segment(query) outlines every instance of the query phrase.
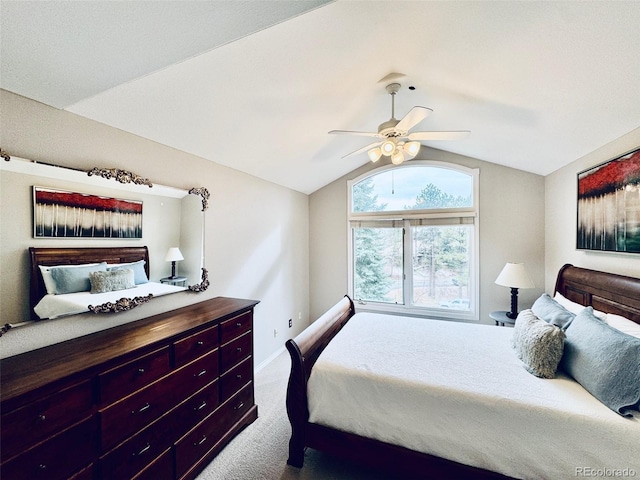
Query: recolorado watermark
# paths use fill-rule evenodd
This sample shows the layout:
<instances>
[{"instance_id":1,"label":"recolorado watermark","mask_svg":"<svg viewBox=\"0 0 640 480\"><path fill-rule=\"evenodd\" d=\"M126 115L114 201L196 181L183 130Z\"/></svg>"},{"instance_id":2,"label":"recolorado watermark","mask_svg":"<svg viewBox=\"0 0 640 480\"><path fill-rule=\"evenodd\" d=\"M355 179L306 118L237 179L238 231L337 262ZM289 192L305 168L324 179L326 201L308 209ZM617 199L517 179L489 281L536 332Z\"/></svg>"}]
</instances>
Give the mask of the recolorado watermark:
<instances>
[{"instance_id":1,"label":"recolorado watermark","mask_svg":"<svg viewBox=\"0 0 640 480\"><path fill-rule=\"evenodd\" d=\"M636 470L629 468L603 468L581 467L575 467L575 477L586 477L605 478L610 477L636 477L638 472Z\"/></svg>"}]
</instances>

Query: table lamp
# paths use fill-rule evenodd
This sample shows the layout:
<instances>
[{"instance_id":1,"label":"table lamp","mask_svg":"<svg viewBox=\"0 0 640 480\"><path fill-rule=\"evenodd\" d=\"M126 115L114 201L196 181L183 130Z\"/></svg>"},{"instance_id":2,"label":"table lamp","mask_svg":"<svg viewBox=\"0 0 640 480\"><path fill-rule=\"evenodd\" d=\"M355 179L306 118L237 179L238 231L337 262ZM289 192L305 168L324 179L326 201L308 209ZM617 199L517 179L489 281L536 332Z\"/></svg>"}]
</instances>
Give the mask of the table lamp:
<instances>
[{"instance_id":1,"label":"table lamp","mask_svg":"<svg viewBox=\"0 0 640 480\"><path fill-rule=\"evenodd\" d=\"M495 283L502 286L506 286L511 288L511 311L506 314L508 318L514 319L518 316L517 305L518 302L517 297L519 288L533 288L534 284L525 269L523 263L507 263L495 281Z\"/></svg>"},{"instance_id":2,"label":"table lamp","mask_svg":"<svg viewBox=\"0 0 640 480\"><path fill-rule=\"evenodd\" d=\"M169 278L173 279L176 278L176 261L184 260L184 258L178 247L171 247L166 254L165 261L171 261L171 275Z\"/></svg>"}]
</instances>

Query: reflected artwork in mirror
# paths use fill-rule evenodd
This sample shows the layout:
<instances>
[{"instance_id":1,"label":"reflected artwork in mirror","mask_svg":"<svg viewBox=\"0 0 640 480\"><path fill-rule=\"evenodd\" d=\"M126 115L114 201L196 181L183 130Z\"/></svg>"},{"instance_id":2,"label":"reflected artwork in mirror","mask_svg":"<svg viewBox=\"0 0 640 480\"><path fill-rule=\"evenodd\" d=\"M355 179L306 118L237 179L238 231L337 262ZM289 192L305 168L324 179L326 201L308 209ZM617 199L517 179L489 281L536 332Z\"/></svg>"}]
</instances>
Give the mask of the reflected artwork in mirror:
<instances>
[{"instance_id":1,"label":"reflected artwork in mirror","mask_svg":"<svg viewBox=\"0 0 640 480\"><path fill-rule=\"evenodd\" d=\"M78 238L54 238L33 234L33 247L29 248L31 261L30 309L33 319L51 318L89 311L100 313L125 311L144 303L155 296L182 291L201 292L209 287L208 273L204 263L204 222L210 194L206 188L197 187L186 190L153 183L149 180L126 170L97 167L87 171L77 170L8 155L2 151L2 170L21 175L21 181L30 183L32 189L72 192L76 194L104 200L124 198L141 206L142 215L139 235L134 238L101 238L84 234ZM73 298L85 295L84 305L72 307L65 313L45 309L38 313L34 307L47 298L67 294ZM102 211L102 202L91 203L91 211L87 214L85 205L82 213L94 217L108 215ZM165 262L167 251L178 248L183 258L177 262ZM64 205L60 215L73 215L73 206ZM50 209L48 219L53 218L59 205ZM108 301L99 302L100 295L107 295ZM95 291L96 284L102 285L103 290ZM35 209L37 200L34 194L33 199ZM71 266L83 265L80 269ZM34 209L34 222L37 217Z\"/></svg>"}]
</instances>

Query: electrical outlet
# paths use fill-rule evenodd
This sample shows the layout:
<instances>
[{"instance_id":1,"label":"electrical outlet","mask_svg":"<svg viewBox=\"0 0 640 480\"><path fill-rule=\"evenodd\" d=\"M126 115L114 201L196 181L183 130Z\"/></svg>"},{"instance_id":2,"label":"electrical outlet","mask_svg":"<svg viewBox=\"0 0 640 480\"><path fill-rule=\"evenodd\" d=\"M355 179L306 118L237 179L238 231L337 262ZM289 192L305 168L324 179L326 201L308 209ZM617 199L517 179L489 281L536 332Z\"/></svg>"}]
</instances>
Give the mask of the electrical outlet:
<instances>
[{"instance_id":1,"label":"electrical outlet","mask_svg":"<svg viewBox=\"0 0 640 480\"><path fill-rule=\"evenodd\" d=\"M277 337L278 333L278 330L276 329L275 328L273 332L274 338Z\"/></svg>"},{"instance_id":2,"label":"electrical outlet","mask_svg":"<svg viewBox=\"0 0 640 480\"><path fill-rule=\"evenodd\" d=\"M290 317L289 322L289 328L293 327L292 326L292 320Z\"/></svg>"},{"instance_id":3,"label":"electrical outlet","mask_svg":"<svg viewBox=\"0 0 640 480\"><path fill-rule=\"evenodd\" d=\"M302 312L299 312L298 319L300 322L302 319Z\"/></svg>"}]
</instances>

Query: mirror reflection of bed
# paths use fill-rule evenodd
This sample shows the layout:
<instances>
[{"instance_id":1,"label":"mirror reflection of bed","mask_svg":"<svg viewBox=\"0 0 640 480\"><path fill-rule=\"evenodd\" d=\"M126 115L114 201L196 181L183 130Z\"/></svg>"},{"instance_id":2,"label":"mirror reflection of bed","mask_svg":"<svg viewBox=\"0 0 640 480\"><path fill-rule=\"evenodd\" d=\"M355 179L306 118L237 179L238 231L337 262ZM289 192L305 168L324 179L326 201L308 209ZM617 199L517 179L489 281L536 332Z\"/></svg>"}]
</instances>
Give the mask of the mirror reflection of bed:
<instances>
[{"instance_id":1,"label":"mirror reflection of bed","mask_svg":"<svg viewBox=\"0 0 640 480\"><path fill-rule=\"evenodd\" d=\"M148 247L69 248L30 248L31 270L31 309L37 319L52 319L64 316L89 312L98 313L115 313L132 309L148 301L152 298L186 290L186 287L159 281L150 281Z\"/></svg>"}]
</instances>

